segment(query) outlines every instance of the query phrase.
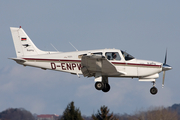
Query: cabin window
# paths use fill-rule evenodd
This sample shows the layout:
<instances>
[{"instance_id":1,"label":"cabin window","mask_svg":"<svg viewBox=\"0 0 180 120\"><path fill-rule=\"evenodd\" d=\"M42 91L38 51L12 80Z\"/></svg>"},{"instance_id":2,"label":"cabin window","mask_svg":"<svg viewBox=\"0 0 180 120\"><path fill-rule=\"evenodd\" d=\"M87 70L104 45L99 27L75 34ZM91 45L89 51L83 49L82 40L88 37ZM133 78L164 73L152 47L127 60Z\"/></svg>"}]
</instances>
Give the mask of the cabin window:
<instances>
[{"instance_id":1,"label":"cabin window","mask_svg":"<svg viewBox=\"0 0 180 120\"><path fill-rule=\"evenodd\" d=\"M118 52L106 52L105 55L108 60L121 60L121 59Z\"/></svg>"},{"instance_id":2,"label":"cabin window","mask_svg":"<svg viewBox=\"0 0 180 120\"><path fill-rule=\"evenodd\" d=\"M134 59L134 57L124 51L121 51L122 55L123 55L124 59L128 61L129 60Z\"/></svg>"}]
</instances>

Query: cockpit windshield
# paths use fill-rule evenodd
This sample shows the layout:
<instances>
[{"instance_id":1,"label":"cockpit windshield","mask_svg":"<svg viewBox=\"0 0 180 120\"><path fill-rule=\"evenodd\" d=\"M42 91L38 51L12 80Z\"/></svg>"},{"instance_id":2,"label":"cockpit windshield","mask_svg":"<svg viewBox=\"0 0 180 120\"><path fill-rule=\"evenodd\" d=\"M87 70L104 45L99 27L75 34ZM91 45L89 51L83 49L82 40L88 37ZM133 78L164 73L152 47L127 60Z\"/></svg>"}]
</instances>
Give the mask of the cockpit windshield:
<instances>
[{"instance_id":1,"label":"cockpit windshield","mask_svg":"<svg viewBox=\"0 0 180 120\"><path fill-rule=\"evenodd\" d=\"M121 50L121 52L123 56L125 59L125 60L129 61L127 60L130 60L134 59L134 57L124 51Z\"/></svg>"}]
</instances>

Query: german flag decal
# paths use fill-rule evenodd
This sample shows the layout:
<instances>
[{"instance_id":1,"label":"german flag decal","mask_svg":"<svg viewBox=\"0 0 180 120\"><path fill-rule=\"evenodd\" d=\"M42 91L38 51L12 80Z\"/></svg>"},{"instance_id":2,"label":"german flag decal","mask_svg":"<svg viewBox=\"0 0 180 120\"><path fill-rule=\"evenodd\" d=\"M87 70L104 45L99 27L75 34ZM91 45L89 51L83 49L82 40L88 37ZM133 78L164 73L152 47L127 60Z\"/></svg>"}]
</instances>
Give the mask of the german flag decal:
<instances>
[{"instance_id":1,"label":"german flag decal","mask_svg":"<svg viewBox=\"0 0 180 120\"><path fill-rule=\"evenodd\" d=\"M21 41L26 41L28 39L26 38L21 38Z\"/></svg>"}]
</instances>

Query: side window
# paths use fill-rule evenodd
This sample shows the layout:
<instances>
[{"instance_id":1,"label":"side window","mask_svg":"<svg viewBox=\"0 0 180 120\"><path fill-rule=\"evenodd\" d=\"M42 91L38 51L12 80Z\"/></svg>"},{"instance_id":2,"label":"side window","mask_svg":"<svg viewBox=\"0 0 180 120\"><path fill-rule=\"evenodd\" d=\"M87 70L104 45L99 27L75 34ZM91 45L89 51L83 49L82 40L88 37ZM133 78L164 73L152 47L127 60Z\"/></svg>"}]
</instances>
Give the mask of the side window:
<instances>
[{"instance_id":1,"label":"side window","mask_svg":"<svg viewBox=\"0 0 180 120\"><path fill-rule=\"evenodd\" d=\"M88 54L83 54L81 55L79 55L78 58L81 59L83 55L87 55Z\"/></svg>"},{"instance_id":2,"label":"side window","mask_svg":"<svg viewBox=\"0 0 180 120\"><path fill-rule=\"evenodd\" d=\"M91 55L102 55L102 52L98 52L96 53L91 53ZM81 57L88 54L82 54L78 56L79 59L83 58Z\"/></svg>"},{"instance_id":3,"label":"side window","mask_svg":"<svg viewBox=\"0 0 180 120\"><path fill-rule=\"evenodd\" d=\"M98 52L96 53L91 53L91 55L102 55L102 52Z\"/></svg>"},{"instance_id":4,"label":"side window","mask_svg":"<svg viewBox=\"0 0 180 120\"><path fill-rule=\"evenodd\" d=\"M108 60L121 60L121 59L118 52L106 52L105 55Z\"/></svg>"}]
</instances>

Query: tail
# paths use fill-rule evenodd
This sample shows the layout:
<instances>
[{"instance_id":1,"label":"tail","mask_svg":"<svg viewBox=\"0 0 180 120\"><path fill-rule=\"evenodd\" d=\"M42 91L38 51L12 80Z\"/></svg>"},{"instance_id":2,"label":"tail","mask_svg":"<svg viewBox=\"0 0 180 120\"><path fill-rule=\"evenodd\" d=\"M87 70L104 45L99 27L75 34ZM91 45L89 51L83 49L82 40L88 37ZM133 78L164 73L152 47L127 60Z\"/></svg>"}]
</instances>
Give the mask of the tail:
<instances>
[{"instance_id":1,"label":"tail","mask_svg":"<svg viewBox=\"0 0 180 120\"><path fill-rule=\"evenodd\" d=\"M16 52L16 54L18 58L21 57L29 56L33 55L44 54L48 52L43 51L38 49L31 40L25 32L21 27L19 28L10 27L10 28L12 35L13 40Z\"/></svg>"}]
</instances>

